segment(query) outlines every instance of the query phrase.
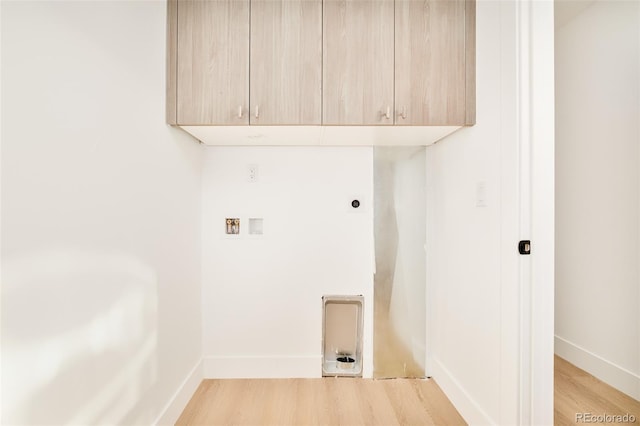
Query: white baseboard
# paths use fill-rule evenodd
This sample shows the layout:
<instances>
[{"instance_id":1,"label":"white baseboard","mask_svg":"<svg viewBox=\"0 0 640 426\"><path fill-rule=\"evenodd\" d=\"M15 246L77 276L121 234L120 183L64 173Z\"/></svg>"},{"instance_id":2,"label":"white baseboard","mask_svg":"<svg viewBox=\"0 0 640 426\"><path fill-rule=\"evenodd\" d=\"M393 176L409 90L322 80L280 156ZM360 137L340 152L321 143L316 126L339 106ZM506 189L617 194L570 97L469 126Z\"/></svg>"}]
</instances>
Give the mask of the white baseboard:
<instances>
[{"instance_id":1,"label":"white baseboard","mask_svg":"<svg viewBox=\"0 0 640 426\"><path fill-rule=\"evenodd\" d=\"M464 419L470 425L493 425L498 424L491 419L451 373L438 359L431 358L429 363L432 369L432 377Z\"/></svg>"},{"instance_id":2,"label":"white baseboard","mask_svg":"<svg viewBox=\"0 0 640 426\"><path fill-rule=\"evenodd\" d=\"M555 353L576 366L615 388L637 400L640 400L640 376L615 364L600 356L561 337L556 335L555 338Z\"/></svg>"},{"instance_id":3,"label":"white baseboard","mask_svg":"<svg viewBox=\"0 0 640 426\"><path fill-rule=\"evenodd\" d=\"M155 425L162 426L175 425L177 420L203 379L203 362L201 358L196 364L166 405L158 417L153 423Z\"/></svg>"},{"instance_id":4,"label":"white baseboard","mask_svg":"<svg viewBox=\"0 0 640 426\"><path fill-rule=\"evenodd\" d=\"M318 356L282 357L275 356L271 357L252 357L238 356L234 357L226 356L212 356L204 358L204 378L315 378L322 377L322 358Z\"/></svg>"}]
</instances>

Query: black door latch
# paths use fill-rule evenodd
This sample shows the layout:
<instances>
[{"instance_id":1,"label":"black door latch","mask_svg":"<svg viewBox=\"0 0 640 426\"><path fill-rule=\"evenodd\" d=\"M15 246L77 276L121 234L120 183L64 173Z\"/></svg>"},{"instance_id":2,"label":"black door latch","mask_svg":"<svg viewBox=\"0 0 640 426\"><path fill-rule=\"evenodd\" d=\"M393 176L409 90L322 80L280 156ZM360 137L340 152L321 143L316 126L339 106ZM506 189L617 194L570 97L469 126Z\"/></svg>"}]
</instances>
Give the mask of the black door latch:
<instances>
[{"instance_id":1,"label":"black door latch","mask_svg":"<svg viewBox=\"0 0 640 426\"><path fill-rule=\"evenodd\" d=\"M518 245L518 249L520 254L523 255L530 255L531 251L531 244L530 240L521 240Z\"/></svg>"}]
</instances>

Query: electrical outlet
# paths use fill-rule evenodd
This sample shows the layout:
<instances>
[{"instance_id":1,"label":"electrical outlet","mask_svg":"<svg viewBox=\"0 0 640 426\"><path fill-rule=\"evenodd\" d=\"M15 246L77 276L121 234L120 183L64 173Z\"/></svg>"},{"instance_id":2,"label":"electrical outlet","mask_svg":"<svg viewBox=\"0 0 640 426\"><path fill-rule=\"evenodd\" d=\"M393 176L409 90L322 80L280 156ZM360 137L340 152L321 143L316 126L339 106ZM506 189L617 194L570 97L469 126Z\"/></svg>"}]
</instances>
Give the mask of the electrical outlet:
<instances>
[{"instance_id":1,"label":"electrical outlet","mask_svg":"<svg viewBox=\"0 0 640 426\"><path fill-rule=\"evenodd\" d=\"M258 169L259 171L258 165L254 164L252 164L247 166L247 177L249 182L253 183L258 181Z\"/></svg>"}]
</instances>

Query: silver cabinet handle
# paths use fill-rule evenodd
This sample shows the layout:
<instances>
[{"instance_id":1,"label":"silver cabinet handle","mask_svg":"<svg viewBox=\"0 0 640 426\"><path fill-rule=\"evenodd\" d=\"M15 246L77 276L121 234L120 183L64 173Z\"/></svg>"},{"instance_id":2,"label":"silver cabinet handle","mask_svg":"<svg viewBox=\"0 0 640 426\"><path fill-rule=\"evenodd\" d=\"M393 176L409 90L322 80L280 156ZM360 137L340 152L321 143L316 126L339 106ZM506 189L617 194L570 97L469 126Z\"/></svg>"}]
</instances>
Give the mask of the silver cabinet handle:
<instances>
[{"instance_id":1,"label":"silver cabinet handle","mask_svg":"<svg viewBox=\"0 0 640 426\"><path fill-rule=\"evenodd\" d=\"M391 117L391 113L390 106L387 106L386 110L387 111L383 113L383 115L386 119L390 119Z\"/></svg>"},{"instance_id":2,"label":"silver cabinet handle","mask_svg":"<svg viewBox=\"0 0 640 426\"><path fill-rule=\"evenodd\" d=\"M258 119L259 117L259 105L256 105L255 108L255 118Z\"/></svg>"},{"instance_id":3,"label":"silver cabinet handle","mask_svg":"<svg viewBox=\"0 0 640 426\"><path fill-rule=\"evenodd\" d=\"M406 119L407 117L407 108L408 107L404 106L402 107L402 111L400 115L402 119Z\"/></svg>"},{"instance_id":4,"label":"silver cabinet handle","mask_svg":"<svg viewBox=\"0 0 640 426\"><path fill-rule=\"evenodd\" d=\"M238 117L240 120L243 116L243 109L241 105L238 108Z\"/></svg>"}]
</instances>

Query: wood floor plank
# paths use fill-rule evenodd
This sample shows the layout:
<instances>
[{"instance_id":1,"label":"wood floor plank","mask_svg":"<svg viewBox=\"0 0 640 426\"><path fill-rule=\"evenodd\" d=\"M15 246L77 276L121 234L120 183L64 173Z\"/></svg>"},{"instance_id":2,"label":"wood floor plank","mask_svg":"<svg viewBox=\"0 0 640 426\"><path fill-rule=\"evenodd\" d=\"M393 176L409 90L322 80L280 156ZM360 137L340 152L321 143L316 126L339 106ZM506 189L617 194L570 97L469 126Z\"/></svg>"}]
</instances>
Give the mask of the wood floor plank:
<instances>
[{"instance_id":1,"label":"wood floor plank","mask_svg":"<svg viewBox=\"0 0 640 426\"><path fill-rule=\"evenodd\" d=\"M348 378L333 378L332 392L334 396L333 402L333 406L338 412L338 424L352 425L360 425L365 424L359 404L359 398L363 396L359 391L357 384L358 380L352 380Z\"/></svg>"},{"instance_id":2,"label":"wood floor plank","mask_svg":"<svg viewBox=\"0 0 640 426\"><path fill-rule=\"evenodd\" d=\"M634 416L636 420L634 424L640 424L640 402L608 385L556 355L555 361L554 420L554 425L567 425L582 424L586 422L577 422L577 413L589 413L595 416L602 415L623 415L628 414Z\"/></svg>"},{"instance_id":3,"label":"wood floor plank","mask_svg":"<svg viewBox=\"0 0 640 426\"><path fill-rule=\"evenodd\" d=\"M386 386L387 394L393 406L398 423L402 425L413 425L418 424L429 425L433 425L433 419L430 417L426 408L422 402L422 398L417 393L417 388L411 385L419 380L392 379L384 381ZM411 391L406 393L402 390L406 387L410 387Z\"/></svg>"},{"instance_id":4,"label":"wood floor plank","mask_svg":"<svg viewBox=\"0 0 640 426\"><path fill-rule=\"evenodd\" d=\"M377 380L346 378L324 378L320 379L292 379L204 380L201 384L177 421L176 425L297 425L319 426L324 425L379 425L383 426L402 425L465 425L464 420L446 397L434 380L406 379ZM557 356L555 362L555 425L576 425L576 413L619 415L629 414L635 416L637 425L640 421L640 402L618 391Z\"/></svg>"},{"instance_id":5,"label":"wood floor plank","mask_svg":"<svg viewBox=\"0 0 640 426\"><path fill-rule=\"evenodd\" d=\"M380 380L363 380L358 383L359 387L364 394L364 398L359 398L359 407L361 412L364 413L363 418L365 424L378 425L386 425L390 426L401 425L398 421L391 402L388 397L386 389L386 381Z\"/></svg>"},{"instance_id":6,"label":"wood floor plank","mask_svg":"<svg viewBox=\"0 0 640 426\"><path fill-rule=\"evenodd\" d=\"M466 423L462 417L451 403L435 381L436 386L430 386L428 381L422 380L414 383L418 388L418 394L434 425L440 425L444 424L451 425L465 425ZM426 401L430 402L428 405Z\"/></svg>"},{"instance_id":7,"label":"wood floor plank","mask_svg":"<svg viewBox=\"0 0 640 426\"><path fill-rule=\"evenodd\" d=\"M463 420L433 380L404 379L378 380L350 378L324 378L320 379L286 379L204 380L199 387L179 418L177 425L297 425L346 425L350 426L365 425L378 426L444 424L451 425L464 424Z\"/></svg>"},{"instance_id":8,"label":"wood floor plank","mask_svg":"<svg viewBox=\"0 0 640 426\"><path fill-rule=\"evenodd\" d=\"M306 380L300 380L296 382L296 391L298 396L295 408L294 424L313 426L317 426L325 424L329 424L330 420L329 414L329 405L325 394L320 387L314 385L313 382Z\"/></svg>"}]
</instances>

